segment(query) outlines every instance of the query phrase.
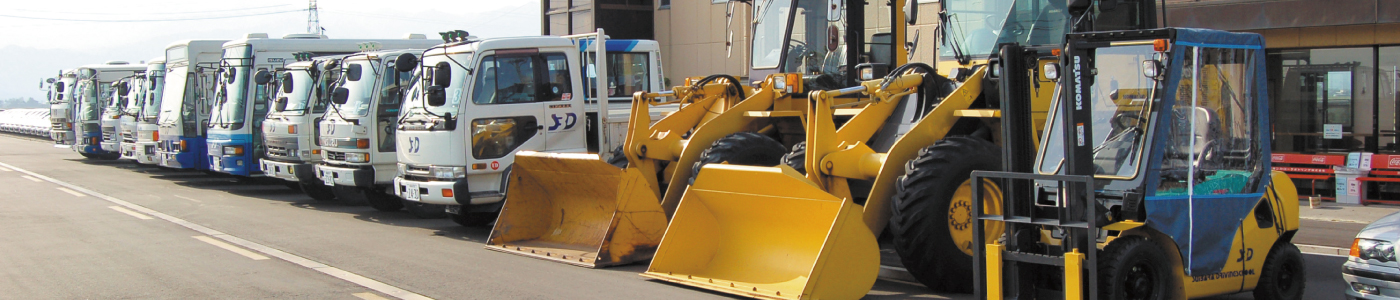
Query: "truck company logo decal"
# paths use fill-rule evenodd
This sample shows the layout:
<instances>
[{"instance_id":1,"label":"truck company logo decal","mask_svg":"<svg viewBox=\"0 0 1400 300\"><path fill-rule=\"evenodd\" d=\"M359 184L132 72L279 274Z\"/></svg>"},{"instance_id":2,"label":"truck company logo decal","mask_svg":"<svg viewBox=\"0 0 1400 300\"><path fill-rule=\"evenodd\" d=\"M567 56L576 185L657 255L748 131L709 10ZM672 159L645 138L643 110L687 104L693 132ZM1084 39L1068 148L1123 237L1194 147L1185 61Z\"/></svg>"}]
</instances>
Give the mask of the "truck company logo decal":
<instances>
[{"instance_id":1,"label":"truck company logo decal","mask_svg":"<svg viewBox=\"0 0 1400 300\"><path fill-rule=\"evenodd\" d=\"M330 135L334 134L336 126L335 127L334 125L325 127L326 129L326 133L324 134Z\"/></svg>"},{"instance_id":2,"label":"truck company logo decal","mask_svg":"<svg viewBox=\"0 0 1400 300\"><path fill-rule=\"evenodd\" d=\"M551 114L551 118L555 124L546 129L549 131L553 131L560 130L561 125L563 127L562 130L570 130L576 125L577 121L577 117L575 113L567 113L562 117L557 114Z\"/></svg>"},{"instance_id":3,"label":"truck company logo decal","mask_svg":"<svg viewBox=\"0 0 1400 300\"><path fill-rule=\"evenodd\" d=\"M411 153L418 153L420 149L420 145L421 145L419 137L410 137L408 140L409 147L408 150Z\"/></svg>"},{"instance_id":4,"label":"truck company logo decal","mask_svg":"<svg viewBox=\"0 0 1400 300\"><path fill-rule=\"evenodd\" d=\"M1211 274L1195 276L1192 276L1192 282L1197 282L1217 280L1236 277L1245 276L1255 275L1255 269L1247 269L1249 270L1237 271L1230 271Z\"/></svg>"}]
</instances>

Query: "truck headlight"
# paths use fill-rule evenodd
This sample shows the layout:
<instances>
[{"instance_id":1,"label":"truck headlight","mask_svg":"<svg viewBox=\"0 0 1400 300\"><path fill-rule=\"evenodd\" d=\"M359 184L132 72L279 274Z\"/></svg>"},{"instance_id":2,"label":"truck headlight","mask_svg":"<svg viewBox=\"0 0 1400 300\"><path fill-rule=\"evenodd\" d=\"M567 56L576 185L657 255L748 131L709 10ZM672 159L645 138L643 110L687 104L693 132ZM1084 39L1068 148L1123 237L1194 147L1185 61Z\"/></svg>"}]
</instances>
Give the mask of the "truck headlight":
<instances>
[{"instance_id":1,"label":"truck headlight","mask_svg":"<svg viewBox=\"0 0 1400 300\"><path fill-rule=\"evenodd\" d=\"M465 167L439 167L435 166L430 168L430 171L434 177L442 179L455 179L465 177L466 170Z\"/></svg>"},{"instance_id":2,"label":"truck headlight","mask_svg":"<svg viewBox=\"0 0 1400 300\"><path fill-rule=\"evenodd\" d=\"M223 150L222 155L229 156L234 156L243 155L243 147L239 145L235 145L231 146L223 146L222 149Z\"/></svg>"},{"instance_id":3,"label":"truck headlight","mask_svg":"<svg viewBox=\"0 0 1400 300\"><path fill-rule=\"evenodd\" d=\"M1396 261L1394 250L1393 243L1386 241L1360 238L1356 238L1351 248L1349 256L1365 260L1376 260L1382 262Z\"/></svg>"},{"instance_id":4,"label":"truck headlight","mask_svg":"<svg viewBox=\"0 0 1400 300\"><path fill-rule=\"evenodd\" d=\"M352 163L368 163L368 153L345 153L345 161Z\"/></svg>"}]
</instances>

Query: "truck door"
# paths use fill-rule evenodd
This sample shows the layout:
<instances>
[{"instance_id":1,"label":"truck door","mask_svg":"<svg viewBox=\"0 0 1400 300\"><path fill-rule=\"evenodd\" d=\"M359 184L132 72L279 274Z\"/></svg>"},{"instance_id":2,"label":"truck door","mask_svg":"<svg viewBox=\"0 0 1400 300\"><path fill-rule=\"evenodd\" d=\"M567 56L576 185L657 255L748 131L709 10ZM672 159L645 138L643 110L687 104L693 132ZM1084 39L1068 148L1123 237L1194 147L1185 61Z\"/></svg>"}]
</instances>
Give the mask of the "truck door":
<instances>
[{"instance_id":1,"label":"truck door","mask_svg":"<svg viewBox=\"0 0 1400 300\"><path fill-rule=\"evenodd\" d=\"M545 130L545 118L539 79L544 64L536 49L499 51L485 55L477 68L470 97L471 104L463 112L468 131L471 156L468 162L474 169L478 166L486 166L490 171L506 167L511 161L505 157L517 150L543 150L546 144L543 134ZM460 101L459 97L449 96L449 102Z\"/></svg>"},{"instance_id":2,"label":"truck door","mask_svg":"<svg viewBox=\"0 0 1400 300\"><path fill-rule=\"evenodd\" d=\"M577 96L573 82L574 76L573 72L578 64L570 64L565 53L544 53L539 57L544 63L544 68L539 68L541 83L540 89L541 99L544 103L545 114L546 118L543 123L546 138L545 151L580 150L586 148L586 129L589 122L583 111L582 94Z\"/></svg>"}]
</instances>

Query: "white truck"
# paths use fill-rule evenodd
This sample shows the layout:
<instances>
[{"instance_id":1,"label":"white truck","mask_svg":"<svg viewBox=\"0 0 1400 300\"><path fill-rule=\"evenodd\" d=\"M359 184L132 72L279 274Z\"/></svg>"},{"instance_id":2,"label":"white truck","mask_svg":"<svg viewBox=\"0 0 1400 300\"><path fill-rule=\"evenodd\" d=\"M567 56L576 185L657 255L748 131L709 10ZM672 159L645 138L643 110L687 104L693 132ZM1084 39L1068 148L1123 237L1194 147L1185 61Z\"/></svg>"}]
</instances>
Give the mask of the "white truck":
<instances>
[{"instance_id":1,"label":"white truck","mask_svg":"<svg viewBox=\"0 0 1400 300\"><path fill-rule=\"evenodd\" d=\"M164 57L157 57L147 62L147 67L143 77L138 78L139 84L131 84L128 97L132 98L124 113L131 118L123 117L121 127L121 154L123 159L129 159L141 164L156 164L157 122L165 79L165 62Z\"/></svg>"},{"instance_id":2,"label":"white truck","mask_svg":"<svg viewBox=\"0 0 1400 300\"><path fill-rule=\"evenodd\" d=\"M374 42L388 49L419 48L432 43L420 34L411 34L403 39L330 39L318 34L289 34L280 39L270 39L263 35L230 41L223 45L224 52L218 73L214 76L218 85L216 96L211 108L212 114L207 124L206 153L211 171L246 177L263 177L259 164L265 153L262 135L262 123L266 116L271 95L265 85L258 85L251 76L260 71L270 71L294 61L293 53L310 52L315 56L357 53L365 43Z\"/></svg>"},{"instance_id":3,"label":"white truck","mask_svg":"<svg viewBox=\"0 0 1400 300\"><path fill-rule=\"evenodd\" d=\"M137 94L133 91L132 86L138 86L144 83L145 70L144 69L130 76L119 79L113 83L112 94L106 101L105 106L100 117L101 134L102 138L100 144L102 151L113 153L120 159L125 158L121 154L122 139L120 133L124 130L123 126L134 122L135 118L127 114L127 110Z\"/></svg>"},{"instance_id":4,"label":"white truck","mask_svg":"<svg viewBox=\"0 0 1400 300\"><path fill-rule=\"evenodd\" d=\"M369 51L346 56L342 61L340 83L331 94L332 102L318 125L319 134L318 145L323 148L321 160L315 167L315 174L341 201L366 202L373 208L383 211L396 211L404 207L404 202L387 190L396 175L397 149L394 136L401 106L402 94L412 82L418 56L431 44L416 49L375 51L374 46L366 47ZM409 207L417 216L426 218L441 217L444 212L443 206L425 210L419 205ZM405 63L401 68L399 62Z\"/></svg>"},{"instance_id":5,"label":"white truck","mask_svg":"<svg viewBox=\"0 0 1400 300\"><path fill-rule=\"evenodd\" d=\"M98 65L89 65L78 68L78 78L76 84L72 117L75 142L70 149L87 158L97 158L114 159L120 156L115 150L109 151L102 148L103 132L102 128L103 112L108 105L115 93L112 89L113 85L117 80L131 76L146 69L145 65L134 65L121 61L113 61Z\"/></svg>"},{"instance_id":6,"label":"white truck","mask_svg":"<svg viewBox=\"0 0 1400 300\"><path fill-rule=\"evenodd\" d=\"M515 152L522 150L549 152L595 152L620 146L626 131L627 105L616 105L620 110L607 110L607 102L586 100L588 91L611 91L608 95L627 102L634 91L656 91L662 88L659 48L653 40L604 41L605 55L606 64L587 64L582 50L599 50L597 40L584 37L524 37L475 40L462 33L444 44L424 51L419 78L405 98L397 129L398 169L393 188L395 195L412 202L445 206L453 221L464 226L482 226L494 221L505 197L506 185ZM586 76L600 73L610 79L588 86ZM621 65L627 69L607 73L607 67ZM601 33L591 36L602 39Z\"/></svg>"},{"instance_id":7,"label":"white truck","mask_svg":"<svg viewBox=\"0 0 1400 300\"><path fill-rule=\"evenodd\" d=\"M270 177L282 179L298 186L307 196L320 201L335 199L330 187L326 186L315 176L314 167L321 159L321 147L315 142L318 135L317 124L324 114L330 101L329 94L340 77L339 56L310 58L310 53L297 54L297 62L289 64L283 69L276 70L270 79L276 92L271 109L262 127L266 149L265 155L260 161L262 172Z\"/></svg>"},{"instance_id":8,"label":"white truck","mask_svg":"<svg viewBox=\"0 0 1400 300\"><path fill-rule=\"evenodd\" d=\"M51 85L49 95L50 112L49 116L50 124L50 137L55 143L57 147L66 147L73 144L75 140L73 133L72 114L74 89L77 81L77 70L73 69L61 70Z\"/></svg>"}]
</instances>

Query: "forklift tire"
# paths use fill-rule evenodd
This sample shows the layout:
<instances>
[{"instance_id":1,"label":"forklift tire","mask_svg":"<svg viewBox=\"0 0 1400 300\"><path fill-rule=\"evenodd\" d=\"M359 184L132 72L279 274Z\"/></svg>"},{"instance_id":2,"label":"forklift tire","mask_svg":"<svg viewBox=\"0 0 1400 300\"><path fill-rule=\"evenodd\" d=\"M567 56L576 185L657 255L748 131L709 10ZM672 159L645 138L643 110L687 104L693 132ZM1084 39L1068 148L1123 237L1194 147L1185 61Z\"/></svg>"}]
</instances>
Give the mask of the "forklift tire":
<instances>
[{"instance_id":1,"label":"forklift tire","mask_svg":"<svg viewBox=\"0 0 1400 300\"><path fill-rule=\"evenodd\" d=\"M806 174L805 165L806 161L805 157L806 147L805 141L795 144L787 154L783 158L783 163L801 174Z\"/></svg>"},{"instance_id":2,"label":"forklift tire","mask_svg":"<svg viewBox=\"0 0 1400 300\"><path fill-rule=\"evenodd\" d=\"M930 146L920 150L917 157L906 164L906 174L897 180L896 193L891 202L891 215L888 226L896 250L905 268L920 282L931 289L942 292L971 292L973 284L973 257L961 248L971 247L969 234L966 245L958 245L953 234L952 214L955 209L955 196L962 185L970 180L970 173L975 170L1001 170L1000 148L989 141L967 136L952 136L939 141ZM970 220L960 230L972 230ZM970 210L965 213L971 218Z\"/></svg>"},{"instance_id":3,"label":"forklift tire","mask_svg":"<svg viewBox=\"0 0 1400 300\"><path fill-rule=\"evenodd\" d=\"M1273 248L1270 252L1260 273L1260 277L1253 292L1254 299L1274 299L1289 300L1302 299L1305 287L1306 273L1300 251L1296 246L1291 243L1283 242Z\"/></svg>"},{"instance_id":4,"label":"forklift tire","mask_svg":"<svg viewBox=\"0 0 1400 300\"><path fill-rule=\"evenodd\" d=\"M315 183L307 184L309 183L298 183L301 191L309 197L317 201L328 201L336 199L336 196L333 192L330 187Z\"/></svg>"},{"instance_id":5,"label":"forklift tire","mask_svg":"<svg viewBox=\"0 0 1400 300\"><path fill-rule=\"evenodd\" d=\"M447 217L446 207L442 205L431 204L405 200L400 200L404 208L416 217L422 219L438 219Z\"/></svg>"},{"instance_id":6,"label":"forklift tire","mask_svg":"<svg viewBox=\"0 0 1400 300\"><path fill-rule=\"evenodd\" d=\"M392 194L386 194L383 189L361 189L360 191L365 199L372 208L381 211L390 212L402 210L404 206L403 200Z\"/></svg>"},{"instance_id":7,"label":"forklift tire","mask_svg":"<svg viewBox=\"0 0 1400 300\"><path fill-rule=\"evenodd\" d=\"M696 177L704 165L711 163L721 163L751 166L775 166L781 163L788 150L781 143L767 136L753 132L738 132L717 140L701 154L700 159L694 164L689 184L693 184Z\"/></svg>"},{"instance_id":8,"label":"forklift tire","mask_svg":"<svg viewBox=\"0 0 1400 300\"><path fill-rule=\"evenodd\" d=\"M1100 255L1098 268L1100 299L1151 300L1167 299L1172 274L1164 252L1160 247L1141 237L1120 237L1108 244Z\"/></svg>"},{"instance_id":9,"label":"forklift tire","mask_svg":"<svg viewBox=\"0 0 1400 300\"><path fill-rule=\"evenodd\" d=\"M496 212L463 212L456 214L449 214L452 221L462 226L469 227L480 227L493 223L499 214Z\"/></svg>"}]
</instances>

